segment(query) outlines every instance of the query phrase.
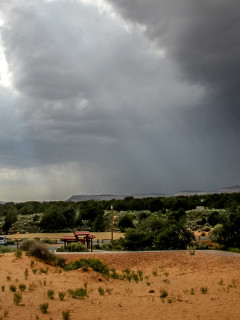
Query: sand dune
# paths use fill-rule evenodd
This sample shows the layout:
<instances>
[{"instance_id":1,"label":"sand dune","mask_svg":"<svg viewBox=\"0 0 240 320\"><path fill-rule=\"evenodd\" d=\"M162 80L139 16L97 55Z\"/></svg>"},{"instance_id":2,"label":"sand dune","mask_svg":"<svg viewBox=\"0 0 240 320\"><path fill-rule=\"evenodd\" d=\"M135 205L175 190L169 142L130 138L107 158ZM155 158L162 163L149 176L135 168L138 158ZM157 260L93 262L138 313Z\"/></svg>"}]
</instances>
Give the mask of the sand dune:
<instances>
[{"instance_id":1,"label":"sand dune","mask_svg":"<svg viewBox=\"0 0 240 320\"><path fill-rule=\"evenodd\" d=\"M203 252L197 252L192 256L187 252L162 252L160 253L138 253L81 255L80 257L100 258L111 267L115 268L120 272L126 268L143 271L143 281L135 282L129 282L125 280L107 279L93 271L84 272L80 270L68 272L63 271L59 268L48 266L24 254L21 258L16 258L13 253L1 254L0 259L0 316L10 319L24 320L33 319L62 319L62 310L70 310L70 319L96 320L117 319L207 319L239 319L240 309L240 256L234 257L226 257L210 255ZM26 285L26 289L22 294L22 300L19 306L15 305L13 301L14 293L9 290L10 285L18 287L20 283ZM68 295L67 290L83 287L87 286L88 296L81 299L75 299ZM48 314L42 314L38 306L45 302L49 303ZM50 289L54 290L54 299L49 299L46 292ZM159 296L162 289L168 291L168 296L164 299ZM66 295L63 301L58 298L59 291L65 291ZM73 260L79 257L78 255L68 255L67 260ZM100 295L98 289L101 285L106 294ZM40 272L48 269L47 273ZM29 272L26 277L26 268ZM206 293L202 293L205 289Z\"/></svg>"}]
</instances>

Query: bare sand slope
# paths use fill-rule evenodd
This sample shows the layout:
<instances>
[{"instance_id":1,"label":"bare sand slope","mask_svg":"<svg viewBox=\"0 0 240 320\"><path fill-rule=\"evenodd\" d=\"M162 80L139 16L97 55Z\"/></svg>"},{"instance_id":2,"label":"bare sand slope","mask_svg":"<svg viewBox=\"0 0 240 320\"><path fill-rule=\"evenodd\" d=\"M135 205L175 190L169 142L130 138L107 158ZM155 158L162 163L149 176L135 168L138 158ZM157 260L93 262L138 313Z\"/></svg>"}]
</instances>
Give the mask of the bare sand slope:
<instances>
[{"instance_id":1,"label":"bare sand slope","mask_svg":"<svg viewBox=\"0 0 240 320\"><path fill-rule=\"evenodd\" d=\"M70 310L70 319L78 320L134 319L210 319L240 319L240 258L215 256L199 252L192 256L187 252L162 252L158 253L147 253L76 255L66 256L69 261L78 258L99 258L112 267L120 271L126 268L143 271L143 281L136 282L123 280L107 279L93 271L84 272L80 270L68 272L63 271L59 268L48 266L30 257L24 255L20 258L16 258L14 254L1 254L0 259L0 316L9 319L25 320L32 319L62 319L62 310ZM10 291L9 287L14 284L18 289L19 283L26 284L26 289L22 294L22 305L16 306L13 301L14 293ZM81 299L75 299L68 295L68 290L83 287L87 286L88 296ZM38 305L45 302L49 303L48 314L42 314ZM168 292L168 296L164 299L159 296L162 288ZM52 300L48 298L47 293L49 289L54 290L55 294ZM66 295L63 301L58 298L59 291L65 291ZM98 287L102 287L105 291L105 295L99 295ZM207 293L202 293L202 288L206 288ZM31 269L31 261L35 262ZM48 268L47 274L42 272Z\"/></svg>"}]
</instances>

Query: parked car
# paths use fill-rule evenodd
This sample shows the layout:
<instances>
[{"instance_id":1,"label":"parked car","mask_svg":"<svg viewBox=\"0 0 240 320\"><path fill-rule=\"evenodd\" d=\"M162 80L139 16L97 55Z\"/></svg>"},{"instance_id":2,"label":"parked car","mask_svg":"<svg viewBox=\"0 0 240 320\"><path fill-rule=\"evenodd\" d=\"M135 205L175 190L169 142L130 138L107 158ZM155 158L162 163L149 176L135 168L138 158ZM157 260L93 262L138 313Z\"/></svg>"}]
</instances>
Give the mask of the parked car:
<instances>
[{"instance_id":1,"label":"parked car","mask_svg":"<svg viewBox=\"0 0 240 320\"><path fill-rule=\"evenodd\" d=\"M0 245L7 245L7 238L6 240L5 236L0 236Z\"/></svg>"}]
</instances>

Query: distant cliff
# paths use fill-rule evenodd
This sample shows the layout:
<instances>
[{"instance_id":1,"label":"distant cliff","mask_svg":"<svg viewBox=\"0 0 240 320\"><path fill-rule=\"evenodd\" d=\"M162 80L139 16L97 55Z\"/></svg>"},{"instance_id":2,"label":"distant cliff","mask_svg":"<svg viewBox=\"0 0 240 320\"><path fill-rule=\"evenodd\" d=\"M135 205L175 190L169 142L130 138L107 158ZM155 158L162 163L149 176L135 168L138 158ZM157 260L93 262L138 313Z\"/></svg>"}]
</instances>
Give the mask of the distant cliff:
<instances>
[{"instance_id":1,"label":"distant cliff","mask_svg":"<svg viewBox=\"0 0 240 320\"><path fill-rule=\"evenodd\" d=\"M161 197L168 196L168 195L160 193L151 193L149 194L135 194L117 195L111 194L93 195L74 195L72 196L68 199L66 201L78 202L83 201L87 201L91 200L98 201L106 200L106 201L114 199L119 200L121 200L127 197L133 197L137 199L152 197Z\"/></svg>"}]
</instances>

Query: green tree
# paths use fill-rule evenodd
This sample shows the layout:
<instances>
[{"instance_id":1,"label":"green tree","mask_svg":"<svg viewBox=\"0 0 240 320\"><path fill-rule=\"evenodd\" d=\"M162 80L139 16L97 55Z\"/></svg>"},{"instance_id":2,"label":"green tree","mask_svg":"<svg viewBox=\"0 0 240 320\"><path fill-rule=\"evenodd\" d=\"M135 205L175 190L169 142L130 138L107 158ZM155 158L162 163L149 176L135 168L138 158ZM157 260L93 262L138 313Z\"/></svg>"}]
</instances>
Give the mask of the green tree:
<instances>
[{"instance_id":1,"label":"green tree","mask_svg":"<svg viewBox=\"0 0 240 320\"><path fill-rule=\"evenodd\" d=\"M104 216L103 212L100 212L97 216L93 223L92 227L93 231L97 232L101 232L105 231L105 223Z\"/></svg>"},{"instance_id":2,"label":"green tree","mask_svg":"<svg viewBox=\"0 0 240 320\"><path fill-rule=\"evenodd\" d=\"M132 221L130 217L128 216L130 215L124 215L119 219L118 226L121 231L122 232L123 232L128 228L134 228L133 222Z\"/></svg>"},{"instance_id":3,"label":"green tree","mask_svg":"<svg viewBox=\"0 0 240 320\"><path fill-rule=\"evenodd\" d=\"M10 208L8 211L7 216L6 214L3 226L3 231L7 232L12 226L13 223L17 221L17 212L15 208Z\"/></svg>"},{"instance_id":4,"label":"green tree","mask_svg":"<svg viewBox=\"0 0 240 320\"><path fill-rule=\"evenodd\" d=\"M49 231L54 231L58 230L63 229L65 228L67 223L65 218L62 213L54 210L44 214L40 222L40 225L41 229Z\"/></svg>"}]
</instances>

